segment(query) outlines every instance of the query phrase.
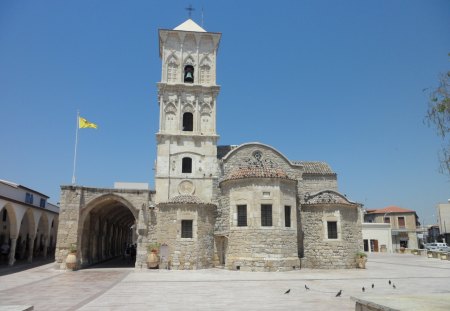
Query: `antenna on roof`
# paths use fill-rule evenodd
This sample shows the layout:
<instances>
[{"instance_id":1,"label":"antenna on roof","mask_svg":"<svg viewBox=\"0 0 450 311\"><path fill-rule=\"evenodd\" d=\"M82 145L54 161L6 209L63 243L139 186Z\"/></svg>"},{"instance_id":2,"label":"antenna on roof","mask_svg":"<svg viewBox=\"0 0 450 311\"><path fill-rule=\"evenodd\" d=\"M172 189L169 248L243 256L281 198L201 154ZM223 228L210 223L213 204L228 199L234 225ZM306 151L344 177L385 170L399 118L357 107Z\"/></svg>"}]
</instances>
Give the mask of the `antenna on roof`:
<instances>
[{"instance_id":1,"label":"antenna on roof","mask_svg":"<svg viewBox=\"0 0 450 311\"><path fill-rule=\"evenodd\" d=\"M195 10L192 6L192 4L191 4L186 8L184 9L188 11L189 18L193 17L192 16L192 11L196 11Z\"/></svg>"}]
</instances>

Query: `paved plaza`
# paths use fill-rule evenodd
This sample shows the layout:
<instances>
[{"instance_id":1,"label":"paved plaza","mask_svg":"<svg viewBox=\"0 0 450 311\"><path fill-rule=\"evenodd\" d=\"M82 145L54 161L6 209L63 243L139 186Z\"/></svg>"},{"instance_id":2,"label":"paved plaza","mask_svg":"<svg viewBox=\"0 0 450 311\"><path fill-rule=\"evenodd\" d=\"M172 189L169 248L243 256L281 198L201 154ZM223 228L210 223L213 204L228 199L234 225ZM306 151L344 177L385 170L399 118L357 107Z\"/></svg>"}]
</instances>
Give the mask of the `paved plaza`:
<instances>
[{"instance_id":1,"label":"paved plaza","mask_svg":"<svg viewBox=\"0 0 450 311\"><path fill-rule=\"evenodd\" d=\"M246 272L217 269L190 271L147 270L136 273L133 268L124 267L115 268L108 264L74 272L59 271L54 269L54 264L48 264L23 271L0 276L0 307L10 305L33 305L35 310L234 310L354 310L355 302L351 296L366 300L390 303L401 310L450 310L450 301L446 297L450 297L450 261L446 261L407 254L371 254L366 269L338 270L319 270L305 269L287 272ZM334 297L339 290L343 290L341 297ZM395 285L396 289L388 284L389 279ZM414 300L423 295L420 302ZM435 302L432 308L427 302ZM311 290L305 290L306 284ZM284 293L290 288L289 294Z\"/></svg>"}]
</instances>

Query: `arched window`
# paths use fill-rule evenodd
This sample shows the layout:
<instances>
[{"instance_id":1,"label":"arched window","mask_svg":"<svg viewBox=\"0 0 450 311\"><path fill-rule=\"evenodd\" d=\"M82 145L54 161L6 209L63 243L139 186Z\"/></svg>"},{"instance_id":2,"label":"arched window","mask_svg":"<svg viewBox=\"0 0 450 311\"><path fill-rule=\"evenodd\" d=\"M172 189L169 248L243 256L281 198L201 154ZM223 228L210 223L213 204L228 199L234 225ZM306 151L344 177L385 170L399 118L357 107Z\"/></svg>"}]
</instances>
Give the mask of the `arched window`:
<instances>
[{"instance_id":1,"label":"arched window","mask_svg":"<svg viewBox=\"0 0 450 311\"><path fill-rule=\"evenodd\" d=\"M194 83L194 67L191 65L186 65L184 68L184 82L187 83Z\"/></svg>"},{"instance_id":2,"label":"arched window","mask_svg":"<svg viewBox=\"0 0 450 311\"><path fill-rule=\"evenodd\" d=\"M188 157L184 157L182 160L182 173L192 173L192 159Z\"/></svg>"},{"instance_id":3,"label":"arched window","mask_svg":"<svg viewBox=\"0 0 450 311\"><path fill-rule=\"evenodd\" d=\"M183 114L183 131L193 131L193 114L189 112L187 112Z\"/></svg>"}]
</instances>

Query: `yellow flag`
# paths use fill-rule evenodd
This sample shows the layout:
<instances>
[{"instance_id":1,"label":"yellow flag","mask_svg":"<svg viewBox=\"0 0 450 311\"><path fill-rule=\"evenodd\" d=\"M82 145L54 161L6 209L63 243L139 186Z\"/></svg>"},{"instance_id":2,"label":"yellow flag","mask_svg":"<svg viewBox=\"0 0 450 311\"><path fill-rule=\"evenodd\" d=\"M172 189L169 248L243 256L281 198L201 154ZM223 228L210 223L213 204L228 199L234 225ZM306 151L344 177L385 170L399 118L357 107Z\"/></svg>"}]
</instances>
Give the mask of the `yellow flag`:
<instances>
[{"instance_id":1,"label":"yellow flag","mask_svg":"<svg viewBox=\"0 0 450 311\"><path fill-rule=\"evenodd\" d=\"M97 129L97 125L86 120L85 118L79 117L79 128L92 128Z\"/></svg>"}]
</instances>

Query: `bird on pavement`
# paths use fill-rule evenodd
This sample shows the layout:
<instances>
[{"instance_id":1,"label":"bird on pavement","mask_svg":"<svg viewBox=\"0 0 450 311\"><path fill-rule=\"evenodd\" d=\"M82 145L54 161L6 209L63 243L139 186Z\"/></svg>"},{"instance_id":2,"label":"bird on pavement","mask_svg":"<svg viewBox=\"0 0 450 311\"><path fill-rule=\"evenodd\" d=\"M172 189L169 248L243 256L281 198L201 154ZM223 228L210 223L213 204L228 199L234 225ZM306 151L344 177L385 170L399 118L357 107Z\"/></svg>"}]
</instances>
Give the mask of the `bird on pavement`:
<instances>
[{"instance_id":1,"label":"bird on pavement","mask_svg":"<svg viewBox=\"0 0 450 311\"><path fill-rule=\"evenodd\" d=\"M393 285L393 289L396 289L396 287L394 283Z\"/></svg>"},{"instance_id":2,"label":"bird on pavement","mask_svg":"<svg viewBox=\"0 0 450 311\"><path fill-rule=\"evenodd\" d=\"M374 284L372 282L371 288L372 286L372 290L374 288Z\"/></svg>"},{"instance_id":3,"label":"bird on pavement","mask_svg":"<svg viewBox=\"0 0 450 311\"><path fill-rule=\"evenodd\" d=\"M340 290L336 295L336 297L340 297L342 293L342 290Z\"/></svg>"},{"instance_id":4,"label":"bird on pavement","mask_svg":"<svg viewBox=\"0 0 450 311\"><path fill-rule=\"evenodd\" d=\"M289 289L283 294L289 294L290 293L290 289Z\"/></svg>"},{"instance_id":5,"label":"bird on pavement","mask_svg":"<svg viewBox=\"0 0 450 311\"><path fill-rule=\"evenodd\" d=\"M311 289L305 284L305 290L307 290L307 291Z\"/></svg>"},{"instance_id":6,"label":"bird on pavement","mask_svg":"<svg viewBox=\"0 0 450 311\"><path fill-rule=\"evenodd\" d=\"M362 292L365 292L365 288L363 286L362 288Z\"/></svg>"},{"instance_id":7,"label":"bird on pavement","mask_svg":"<svg viewBox=\"0 0 450 311\"><path fill-rule=\"evenodd\" d=\"M391 280L390 279L388 283L389 283L390 286L391 284Z\"/></svg>"}]
</instances>

